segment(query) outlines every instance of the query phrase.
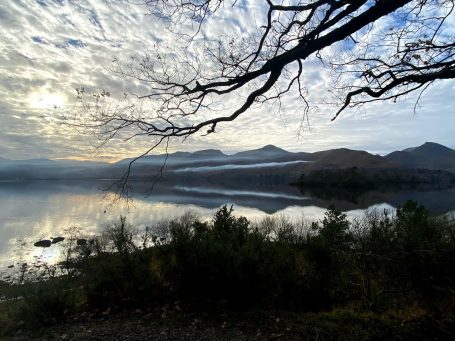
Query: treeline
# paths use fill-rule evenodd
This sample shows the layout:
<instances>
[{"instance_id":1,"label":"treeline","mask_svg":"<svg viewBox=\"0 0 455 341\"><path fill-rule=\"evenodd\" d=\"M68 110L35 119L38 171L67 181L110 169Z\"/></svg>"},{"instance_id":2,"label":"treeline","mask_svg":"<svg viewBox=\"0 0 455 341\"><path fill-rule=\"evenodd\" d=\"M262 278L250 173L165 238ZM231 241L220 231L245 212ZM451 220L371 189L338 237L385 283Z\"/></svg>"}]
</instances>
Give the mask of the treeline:
<instances>
[{"instance_id":1,"label":"treeline","mask_svg":"<svg viewBox=\"0 0 455 341\"><path fill-rule=\"evenodd\" d=\"M306 174L302 174L299 179L295 184L310 187L314 186L321 187L341 187L363 189L374 189L386 185L430 185L436 187L449 187L455 185L455 174L445 171L421 169L367 169L355 167L340 169L322 169L312 171Z\"/></svg>"},{"instance_id":2,"label":"treeline","mask_svg":"<svg viewBox=\"0 0 455 341\"><path fill-rule=\"evenodd\" d=\"M446 318L453 327L454 300L455 236L454 221L447 218L432 218L424 207L410 201L397 209L395 213L370 211L361 219L350 221L345 214L333 208L329 209L321 221L296 223L284 218L266 218L256 223L233 215L233 209L226 206L217 211L211 221L201 221L194 214L186 213L178 219L163 221L139 233L122 218L107 228L102 235L85 239L80 236L68 238L64 241L65 260L57 265L29 265L12 280L11 293L21 289L21 319L29 318L36 323L51 323L78 309L120 309L148 306L159 306L168 302L185 302L191 306L230 309L278 309L319 312L340 309L375 313L393 311L397 314L403 311L424 312L435 319Z\"/></svg>"}]
</instances>

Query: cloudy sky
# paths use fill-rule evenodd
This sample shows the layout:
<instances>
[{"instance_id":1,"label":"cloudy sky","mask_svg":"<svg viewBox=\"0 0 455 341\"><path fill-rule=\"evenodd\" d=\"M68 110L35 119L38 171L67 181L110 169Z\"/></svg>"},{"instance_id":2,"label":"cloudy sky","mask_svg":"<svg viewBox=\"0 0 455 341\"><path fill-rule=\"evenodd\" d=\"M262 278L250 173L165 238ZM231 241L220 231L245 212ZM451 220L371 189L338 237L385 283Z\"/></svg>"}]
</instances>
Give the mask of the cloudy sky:
<instances>
[{"instance_id":1,"label":"cloudy sky","mask_svg":"<svg viewBox=\"0 0 455 341\"><path fill-rule=\"evenodd\" d=\"M143 152L152 142L146 138L129 141L116 140L100 149L95 149L97 142L95 138L61 125L57 119L63 112L71 115L76 98L76 88L83 87L94 90L109 89L115 94L134 91L146 91L146 85L117 76L112 70L112 61L141 55L156 44L171 44L175 39L155 17L149 15L145 7L132 1L114 0L9 0L0 2L0 157L16 159L33 158L70 158L116 160ZM366 150L381 154L431 141L455 148L455 81L444 81L430 87L414 113L415 96L395 103L366 106L362 111L344 113L334 122L329 121L334 112L324 107L311 112L303 134L298 134L302 116L301 103L292 103L281 111L266 107L258 107L244 114L234 122L219 125L217 132L206 137L195 136L182 143L177 142L171 145L172 150L197 150L207 148L218 148L228 153L273 144L292 151L312 151L343 147ZM230 8L217 24L213 34L228 31L245 33L261 19L260 0L242 1L242 12L236 12ZM328 80L320 65L314 65L304 78L313 97L324 98Z\"/></svg>"}]
</instances>

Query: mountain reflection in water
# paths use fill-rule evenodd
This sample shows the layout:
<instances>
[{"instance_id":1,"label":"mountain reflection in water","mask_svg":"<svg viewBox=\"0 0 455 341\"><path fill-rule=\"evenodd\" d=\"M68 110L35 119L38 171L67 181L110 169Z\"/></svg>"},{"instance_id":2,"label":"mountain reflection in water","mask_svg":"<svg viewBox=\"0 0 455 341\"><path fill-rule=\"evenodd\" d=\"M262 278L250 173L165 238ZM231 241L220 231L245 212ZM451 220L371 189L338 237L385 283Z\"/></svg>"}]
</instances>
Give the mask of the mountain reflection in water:
<instances>
[{"instance_id":1,"label":"mountain reflection in water","mask_svg":"<svg viewBox=\"0 0 455 341\"><path fill-rule=\"evenodd\" d=\"M65 229L76 226L85 234L99 233L105 225L118 219L120 215L126 215L130 223L140 230L163 219L168 219L179 216L187 210L192 210L199 214L202 219L210 219L215 211L224 204L234 204L235 215L243 215L254 221L270 214L283 214L294 220L299 220L303 217L310 220L320 219L331 204L353 216L360 214L369 207L392 208L411 198L424 205L434 214L442 214L455 210L455 189L451 189L439 191L435 190L404 189L359 192L336 190L331 192L317 191L283 185L281 186L252 184L248 186L243 185L236 187L193 182L186 184L158 184L150 194L150 183L138 182L131 182L134 199L132 206L120 201L114 204L113 197L109 192L103 199L103 193L98 189L109 182L81 181L19 181L0 183L0 267L6 267L11 261L14 252L16 260L46 254L52 251L26 247L39 240L64 235ZM21 248L21 244L27 245Z\"/></svg>"}]
</instances>

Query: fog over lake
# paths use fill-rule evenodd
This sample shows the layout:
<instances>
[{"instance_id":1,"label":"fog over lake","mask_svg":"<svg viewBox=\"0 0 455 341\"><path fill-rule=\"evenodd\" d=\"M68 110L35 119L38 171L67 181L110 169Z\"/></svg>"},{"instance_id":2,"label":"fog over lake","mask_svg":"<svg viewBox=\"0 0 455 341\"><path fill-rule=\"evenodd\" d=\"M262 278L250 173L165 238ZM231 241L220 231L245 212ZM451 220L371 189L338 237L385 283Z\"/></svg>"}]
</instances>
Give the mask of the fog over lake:
<instances>
[{"instance_id":1,"label":"fog over lake","mask_svg":"<svg viewBox=\"0 0 455 341\"><path fill-rule=\"evenodd\" d=\"M415 199L425 205L436 214L442 214L455 209L455 193L453 189L442 191L399 190L390 192L372 191L349 197L338 195L317 196L302 189L290 186L254 185L247 187L243 184L239 188L208 185L203 183L179 184L158 184L150 194L150 183L132 182L134 201L129 205L123 201L115 201L112 193L102 193L99 188L111 184L107 181L22 181L0 182L0 270L15 262L31 260L34 256L55 257L59 255L60 250L58 246L47 249L32 247L33 243L39 240L68 235L68 229L77 227L84 236L101 232L106 225L119 219L119 215L126 215L129 222L140 232L145 228L161 220L177 217L189 210L196 212L203 219L210 219L216 210L224 204L234 204L234 214L245 216L252 220L258 220L268 215L284 215L293 220L314 220L321 219L328 206L332 204L346 212L351 217L360 216L366 208L391 209L406 199Z\"/></svg>"},{"instance_id":2,"label":"fog over lake","mask_svg":"<svg viewBox=\"0 0 455 341\"><path fill-rule=\"evenodd\" d=\"M187 167L175 170L173 171L178 173L185 172L198 172L217 171L228 170L245 169L268 168L284 167L288 165L298 164L303 163L312 162L308 161L296 160L298 161L278 162L257 163L251 164L230 164L211 166Z\"/></svg>"}]
</instances>

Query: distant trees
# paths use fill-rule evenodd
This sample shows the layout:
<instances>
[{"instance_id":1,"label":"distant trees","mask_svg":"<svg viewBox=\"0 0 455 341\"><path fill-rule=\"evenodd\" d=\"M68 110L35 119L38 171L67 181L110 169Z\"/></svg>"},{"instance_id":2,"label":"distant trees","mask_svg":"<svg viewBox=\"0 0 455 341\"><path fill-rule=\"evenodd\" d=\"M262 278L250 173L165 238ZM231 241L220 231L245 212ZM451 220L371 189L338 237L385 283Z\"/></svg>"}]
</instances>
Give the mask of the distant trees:
<instances>
[{"instance_id":1,"label":"distant trees","mask_svg":"<svg viewBox=\"0 0 455 341\"><path fill-rule=\"evenodd\" d=\"M389 169L370 169L366 168L350 167L351 168L331 169L318 169L307 173L302 174L296 184L308 187L331 188L362 189L374 189L382 186L393 185L397 186L404 185L426 185L436 187L446 187L455 185L455 177L451 172L436 170L395 168Z\"/></svg>"}]
</instances>

